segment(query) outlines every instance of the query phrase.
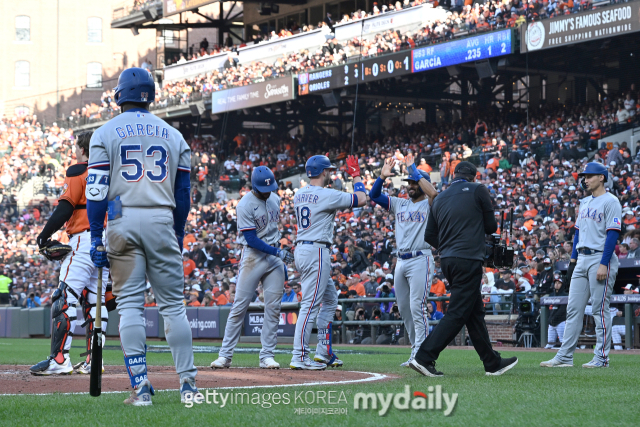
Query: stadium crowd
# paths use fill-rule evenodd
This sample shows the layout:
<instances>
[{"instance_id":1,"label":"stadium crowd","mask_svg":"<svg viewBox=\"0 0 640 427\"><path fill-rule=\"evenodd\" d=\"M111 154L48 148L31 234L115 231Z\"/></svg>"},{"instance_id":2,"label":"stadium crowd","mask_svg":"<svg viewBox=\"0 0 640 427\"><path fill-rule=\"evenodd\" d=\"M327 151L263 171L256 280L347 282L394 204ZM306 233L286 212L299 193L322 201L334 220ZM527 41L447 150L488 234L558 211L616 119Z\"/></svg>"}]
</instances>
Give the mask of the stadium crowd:
<instances>
[{"instance_id":1,"label":"stadium crowd","mask_svg":"<svg viewBox=\"0 0 640 427\"><path fill-rule=\"evenodd\" d=\"M306 49L296 52L290 52L272 62L256 61L240 64L236 51L247 44L234 45L230 38L222 46L209 44L206 37L190 55L183 54L176 63L180 64L217 54L227 52L228 56L223 68L182 80L166 82L156 92L156 97L152 108L163 108L199 100L211 92L260 82L265 80L350 62L355 58L375 56L451 40L454 36L517 27L526 22L553 17L561 14L576 13L593 8L590 0L532 0L527 3L520 0L492 0L481 3L467 4L462 0L454 0L446 6L448 10L444 22L438 19L432 20L416 31L404 32L397 30L387 30L369 38L355 37L349 40L338 40L332 37L334 25L340 24L429 3L438 6L438 2L415 1L403 0L384 5L373 2L373 11L367 12L359 10L335 19L330 14L316 25L299 25L294 22L288 22L289 28L267 34L254 35L253 44L273 40L324 27L327 41L320 47L312 51ZM120 113L109 90L102 94L99 102L93 102L72 111L64 119L73 125L96 120L106 120ZM173 65L169 63L160 66Z\"/></svg>"},{"instance_id":2,"label":"stadium crowd","mask_svg":"<svg viewBox=\"0 0 640 427\"><path fill-rule=\"evenodd\" d=\"M400 159L409 152L421 159L419 169L440 174L439 190L445 189L457 162L465 158L485 167L479 178L490 189L497 211L515 210L513 242L518 252L518 268L513 271L488 271L483 283L489 293L507 293L535 288L538 293L549 293L553 284L555 262L569 258L578 200L585 195L577 184L577 173L587 160L601 161L610 168L609 189L623 204L623 233L615 252L622 258L640 258L640 204L638 197L640 158L627 143L597 146L598 138L637 122L637 89L633 86L625 94L590 105L570 107L551 107L531 115L529 131L525 123L511 124L496 111L469 111L463 123L416 124L405 126L398 119L385 131L358 136L356 143L367 188L371 188L383 160L390 155ZM192 207L184 243L185 303L191 305L228 305L234 302L235 282L242 248L235 244L236 232L235 208L240 197L247 192L252 167L266 164L282 178L285 170L301 166L310 155L326 151L340 166L331 186L345 191L344 159L350 148L350 141L316 135L278 138L268 134L257 133L237 136L228 145L198 138L189 142L192 148ZM58 266L43 259L38 252L35 238L55 206L66 168L73 163L74 132L53 126L42 127L35 116L7 119L0 121L0 181L2 189L0 204L0 272L11 280L11 303L25 307L49 303L49 296L57 284ZM336 216L336 237L332 257L332 279L342 297L356 300L341 307L347 318L398 318L393 304L381 304L371 309L357 303L358 296L393 296L394 248L394 219L379 207L369 206L341 212ZM280 182L282 247L293 247L297 226L291 200L297 189L284 178ZM19 210L16 189L32 176L45 176L50 185L50 197ZM299 288L296 271L291 267L283 300L296 301ZM446 294L448 284L438 269L431 291L434 296ZM241 181L239 196L233 197L220 185L232 177ZM387 180L384 191L399 197L408 197L405 186L395 187L392 180ZM438 301L433 312L435 316L447 307ZM146 304L155 304L151 289ZM63 231L57 236L63 243L67 238ZM403 166L397 166L396 175L404 174ZM367 330L361 330L360 340L366 339ZM258 288L256 302L263 298ZM495 303L488 294L486 303Z\"/></svg>"}]
</instances>

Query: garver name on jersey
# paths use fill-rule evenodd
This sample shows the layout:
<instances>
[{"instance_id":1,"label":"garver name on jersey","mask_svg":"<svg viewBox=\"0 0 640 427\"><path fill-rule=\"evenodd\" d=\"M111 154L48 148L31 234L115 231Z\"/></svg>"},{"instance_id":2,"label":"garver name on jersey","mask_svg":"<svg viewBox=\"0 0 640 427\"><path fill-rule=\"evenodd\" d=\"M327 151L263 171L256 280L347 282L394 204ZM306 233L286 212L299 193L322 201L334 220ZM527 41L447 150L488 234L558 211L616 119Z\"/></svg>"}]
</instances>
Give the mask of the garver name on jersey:
<instances>
[{"instance_id":1,"label":"garver name on jersey","mask_svg":"<svg viewBox=\"0 0 640 427\"><path fill-rule=\"evenodd\" d=\"M149 136L156 137L168 140L169 138L169 134L168 129L160 126L149 124L135 123L137 124L127 124L124 129L121 127L116 127L115 130L118 136L122 139L129 137L142 136Z\"/></svg>"},{"instance_id":2,"label":"garver name on jersey","mask_svg":"<svg viewBox=\"0 0 640 427\"><path fill-rule=\"evenodd\" d=\"M267 223L267 219L265 214L255 219L255 223L258 231L262 230L266 227L268 223L278 223L280 218L279 216L281 212L277 211L271 211L271 209L268 213L269 219Z\"/></svg>"},{"instance_id":3,"label":"garver name on jersey","mask_svg":"<svg viewBox=\"0 0 640 427\"><path fill-rule=\"evenodd\" d=\"M426 213L418 211L408 212L404 211L396 214L397 221L402 222L418 222L423 223L427 218Z\"/></svg>"},{"instance_id":4,"label":"garver name on jersey","mask_svg":"<svg viewBox=\"0 0 640 427\"><path fill-rule=\"evenodd\" d=\"M308 203L317 204L319 199L320 198L316 195L310 194L297 194L294 198L294 203Z\"/></svg>"},{"instance_id":5,"label":"garver name on jersey","mask_svg":"<svg viewBox=\"0 0 640 427\"><path fill-rule=\"evenodd\" d=\"M580 211L580 216L581 220L586 218L591 219L599 223L603 220L604 213L598 213L598 209L596 209L587 208Z\"/></svg>"}]
</instances>

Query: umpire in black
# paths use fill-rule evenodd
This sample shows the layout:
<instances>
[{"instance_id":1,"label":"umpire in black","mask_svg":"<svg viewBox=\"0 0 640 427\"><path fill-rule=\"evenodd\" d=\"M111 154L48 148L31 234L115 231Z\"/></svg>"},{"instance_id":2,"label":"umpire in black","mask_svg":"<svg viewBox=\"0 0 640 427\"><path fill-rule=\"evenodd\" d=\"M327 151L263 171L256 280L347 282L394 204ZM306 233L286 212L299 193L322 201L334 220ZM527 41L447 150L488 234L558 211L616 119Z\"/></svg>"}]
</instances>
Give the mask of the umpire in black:
<instances>
[{"instance_id":1,"label":"umpire in black","mask_svg":"<svg viewBox=\"0 0 640 427\"><path fill-rule=\"evenodd\" d=\"M483 185L475 182L477 170L474 164L464 161L456 166L450 187L435 198L429 216L424 240L438 250L440 255L442 271L450 285L451 296L447 312L433 331L422 344L413 361L410 362L410 367L425 376L436 377L443 376L442 372L436 371L435 362L441 353L465 325L476 351L482 360L487 375L501 375L516 365L518 361L516 357L504 359L492 348L484 318L485 313L481 293L481 283L485 250L485 234L494 234L497 228L492 202L487 188Z\"/></svg>"}]
</instances>

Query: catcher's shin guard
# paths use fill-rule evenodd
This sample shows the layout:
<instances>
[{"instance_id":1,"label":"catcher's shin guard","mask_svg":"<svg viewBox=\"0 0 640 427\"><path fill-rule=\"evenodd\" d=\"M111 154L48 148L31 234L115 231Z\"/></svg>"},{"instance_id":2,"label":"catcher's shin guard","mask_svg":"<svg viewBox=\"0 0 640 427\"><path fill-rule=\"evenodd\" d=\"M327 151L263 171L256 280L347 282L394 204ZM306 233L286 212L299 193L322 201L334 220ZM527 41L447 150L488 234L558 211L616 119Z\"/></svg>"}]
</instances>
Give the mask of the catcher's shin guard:
<instances>
[{"instance_id":1,"label":"catcher's shin guard","mask_svg":"<svg viewBox=\"0 0 640 427\"><path fill-rule=\"evenodd\" d=\"M86 339L86 352L81 354L81 356L86 356L86 363L90 365L91 361L92 338L95 325L95 320L97 296L96 294L85 287L82 292L80 300L82 305L83 315L85 320L81 326L85 327ZM101 316L102 322L102 341L103 347L106 339L106 332L108 317L107 311L103 303Z\"/></svg>"},{"instance_id":2,"label":"catcher's shin guard","mask_svg":"<svg viewBox=\"0 0 640 427\"><path fill-rule=\"evenodd\" d=\"M67 293L76 294L68 286L65 282L61 282L58 288L52 295L52 307L51 311L53 324L51 342L51 353L50 358L54 359L58 364L64 363L64 354L69 352L70 347L76 320L76 311L74 307L69 304Z\"/></svg>"}]
</instances>

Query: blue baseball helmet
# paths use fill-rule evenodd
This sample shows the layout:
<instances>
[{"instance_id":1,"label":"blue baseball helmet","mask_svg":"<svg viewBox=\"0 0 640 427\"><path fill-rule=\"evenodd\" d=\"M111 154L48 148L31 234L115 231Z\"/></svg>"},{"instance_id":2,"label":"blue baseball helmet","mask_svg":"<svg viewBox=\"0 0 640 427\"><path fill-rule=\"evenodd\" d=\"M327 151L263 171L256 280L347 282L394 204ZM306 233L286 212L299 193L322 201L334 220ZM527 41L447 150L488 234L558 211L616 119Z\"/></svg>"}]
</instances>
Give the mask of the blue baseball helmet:
<instances>
[{"instance_id":1,"label":"blue baseball helmet","mask_svg":"<svg viewBox=\"0 0 640 427\"><path fill-rule=\"evenodd\" d=\"M326 169L336 169L336 166L332 164L330 160L327 156L321 155L317 155L309 158L305 166L306 172L308 177L314 177L318 176Z\"/></svg>"},{"instance_id":2,"label":"blue baseball helmet","mask_svg":"<svg viewBox=\"0 0 640 427\"><path fill-rule=\"evenodd\" d=\"M118 81L118 85L114 89L115 93L114 97L117 105L120 106L126 102L149 103L153 101L155 97L155 86L153 78L150 72L144 69L135 67L124 70L120 75Z\"/></svg>"},{"instance_id":3,"label":"blue baseball helmet","mask_svg":"<svg viewBox=\"0 0 640 427\"><path fill-rule=\"evenodd\" d=\"M599 163L595 162L591 162L586 165L584 170L578 174L579 176L590 175L604 175L604 182L608 182L608 172L607 168L603 165Z\"/></svg>"},{"instance_id":4,"label":"blue baseball helmet","mask_svg":"<svg viewBox=\"0 0 640 427\"><path fill-rule=\"evenodd\" d=\"M251 176L251 182L252 188L262 193L271 192L277 190L278 186L277 182L273 173L268 167L264 166L259 166L254 169Z\"/></svg>"},{"instance_id":5,"label":"blue baseball helmet","mask_svg":"<svg viewBox=\"0 0 640 427\"><path fill-rule=\"evenodd\" d=\"M427 172L418 169L418 171L427 181L431 182L430 174ZM403 179L402 181L413 181L409 175L408 177Z\"/></svg>"}]
</instances>

